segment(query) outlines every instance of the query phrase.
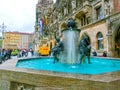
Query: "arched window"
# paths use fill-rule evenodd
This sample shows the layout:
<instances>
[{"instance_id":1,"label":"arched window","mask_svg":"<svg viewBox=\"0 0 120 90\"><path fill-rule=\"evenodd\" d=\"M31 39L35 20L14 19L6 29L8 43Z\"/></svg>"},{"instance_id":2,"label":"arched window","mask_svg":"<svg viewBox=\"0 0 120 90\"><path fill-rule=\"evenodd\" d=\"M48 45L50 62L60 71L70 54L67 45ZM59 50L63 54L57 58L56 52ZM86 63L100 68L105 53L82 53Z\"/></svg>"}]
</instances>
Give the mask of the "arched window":
<instances>
[{"instance_id":1,"label":"arched window","mask_svg":"<svg viewBox=\"0 0 120 90\"><path fill-rule=\"evenodd\" d=\"M115 35L114 40L116 44L116 45L120 46L120 24L116 26L118 27L115 28L114 35Z\"/></svg>"},{"instance_id":2,"label":"arched window","mask_svg":"<svg viewBox=\"0 0 120 90\"><path fill-rule=\"evenodd\" d=\"M116 27L114 29L114 38L115 46L115 50L117 53L117 57L120 57L120 23L118 22L114 23L116 24Z\"/></svg>"},{"instance_id":3,"label":"arched window","mask_svg":"<svg viewBox=\"0 0 120 90\"><path fill-rule=\"evenodd\" d=\"M103 36L101 32L100 31L97 35L98 48L98 50L100 50L104 48L103 45Z\"/></svg>"}]
</instances>

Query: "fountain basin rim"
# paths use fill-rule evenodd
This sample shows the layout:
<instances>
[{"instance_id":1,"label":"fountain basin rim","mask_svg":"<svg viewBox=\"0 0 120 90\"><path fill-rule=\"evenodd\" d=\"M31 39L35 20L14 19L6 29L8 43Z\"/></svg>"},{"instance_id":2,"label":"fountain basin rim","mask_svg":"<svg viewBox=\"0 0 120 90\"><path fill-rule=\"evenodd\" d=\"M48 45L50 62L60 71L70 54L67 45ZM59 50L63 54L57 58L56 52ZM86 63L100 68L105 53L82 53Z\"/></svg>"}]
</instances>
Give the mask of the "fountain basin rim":
<instances>
[{"instance_id":1,"label":"fountain basin rim","mask_svg":"<svg viewBox=\"0 0 120 90\"><path fill-rule=\"evenodd\" d=\"M117 76L118 73L120 73L120 71L113 72L111 73L112 72L103 74L95 75L81 74L77 74L63 73L51 71L38 70L23 68L9 67L10 68L3 67L1 68L0 66L0 71L3 72L8 72L12 73L10 72L22 73L31 74L45 76L55 77L64 78L69 78L83 80L99 81L102 82L111 82L117 80L118 80L119 75ZM113 77L111 77L112 74Z\"/></svg>"},{"instance_id":2,"label":"fountain basin rim","mask_svg":"<svg viewBox=\"0 0 120 90\"><path fill-rule=\"evenodd\" d=\"M91 87L95 85L95 87L98 86L98 87L105 86L104 90L105 89L107 88L111 90L112 90L110 86L116 87L115 88L115 89L119 88L118 84L115 83L119 83L120 79L120 71L109 73L97 75L89 75L73 74L59 73L55 72L41 71L29 69L23 68L16 68L15 66L18 61L18 59L12 59L14 60L9 60L4 63L1 65L0 66L0 73L1 71L0 77L1 75L0 79L2 80L0 84L1 84L0 89L3 85L3 89L5 87L5 89L4 90L9 90L7 86L7 89L6 88L7 85L8 87L10 84L11 82L20 83L22 83L26 85L32 85L36 87L47 86L55 88L55 89L60 87L63 88L70 87L72 85L72 89L77 88L75 87L82 89L80 88L86 87L85 89L89 89ZM88 87L86 86L89 84L92 86ZM67 89L70 90L71 88ZM33 78L30 78L31 77Z\"/></svg>"},{"instance_id":3,"label":"fountain basin rim","mask_svg":"<svg viewBox=\"0 0 120 90\"><path fill-rule=\"evenodd\" d=\"M120 76L120 71L110 72L102 74L93 75L83 74L64 73L52 71L37 70L32 69L22 68L17 68L16 65L19 60L23 60L23 58L20 59L12 60L5 61L8 62L6 66L6 63L2 63L4 64L0 66L0 71L3 72L1 71L5 72L3 71L8 72L6 71L10 72L23 73L27 73L39 75L49 76L47 75L54 77L66 78L70 78L84 80L90 80L94 81L109 82L114 81L120 79L120 78L119 74ZM34 58L24 58L24 60L27 59L26 60L30 59L39 58L47 58L45 57L32 57ZM12 64L9 62L12 61Z\"/></svg>"}]
</instances>

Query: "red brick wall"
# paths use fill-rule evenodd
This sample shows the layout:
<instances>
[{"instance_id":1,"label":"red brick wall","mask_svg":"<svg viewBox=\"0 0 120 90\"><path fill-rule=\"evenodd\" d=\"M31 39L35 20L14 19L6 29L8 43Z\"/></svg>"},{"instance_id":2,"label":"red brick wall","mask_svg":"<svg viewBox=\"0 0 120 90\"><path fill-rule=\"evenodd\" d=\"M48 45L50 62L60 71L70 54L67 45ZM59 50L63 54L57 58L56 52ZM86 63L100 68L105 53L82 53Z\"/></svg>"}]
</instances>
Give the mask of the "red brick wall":
<instances>
[{"instance_id":1,"label":"red brick wall","mask_svg":"<svg viewBox=\"0 0 120 90\"><path fill-rule=\"evenodd\" d=\"M120 0L114 0L114 12L119 12L120 10Z\"/></svg>"}]
</instances>

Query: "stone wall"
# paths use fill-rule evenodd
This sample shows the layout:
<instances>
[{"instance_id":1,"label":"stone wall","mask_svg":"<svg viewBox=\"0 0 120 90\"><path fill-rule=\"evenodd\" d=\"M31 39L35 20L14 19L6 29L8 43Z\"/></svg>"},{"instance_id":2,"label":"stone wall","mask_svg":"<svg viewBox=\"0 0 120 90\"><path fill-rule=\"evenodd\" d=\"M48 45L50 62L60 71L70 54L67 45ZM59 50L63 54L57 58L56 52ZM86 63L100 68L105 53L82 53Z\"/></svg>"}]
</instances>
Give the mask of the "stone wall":
<instances>
[{"instance_id":1,"label":"stone wall","mask_svg":"<svg viewBox=\"0 0 120 90\"><path fill-rule=\"evenodd\" d=\"M52 72L42 71L38 71L25 69L21 69L13 68L15 69L3 70L5 69L0 70L0 90L120 90L120 86L119 88L120 82L120 72L111 73L107 74L99 75L84 75L74 74L60 73Z\"/></svg>"}]
</instances>

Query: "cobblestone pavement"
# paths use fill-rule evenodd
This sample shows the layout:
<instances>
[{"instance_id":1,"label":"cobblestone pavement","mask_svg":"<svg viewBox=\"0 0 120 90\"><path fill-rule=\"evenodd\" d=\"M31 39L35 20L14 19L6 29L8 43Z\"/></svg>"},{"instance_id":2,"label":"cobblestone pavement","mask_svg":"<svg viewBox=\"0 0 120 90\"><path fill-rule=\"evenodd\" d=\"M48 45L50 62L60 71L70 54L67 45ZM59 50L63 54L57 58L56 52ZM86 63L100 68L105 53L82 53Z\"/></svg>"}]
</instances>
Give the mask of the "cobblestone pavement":
<instances>
[{"instance_id":1,"label":"cobblestone pavement","mask_svg":"<svg viewBox=\"0 0 120 90\"><path fill-rule=\"evenodd\" d=\"M11 59L6 60L0 64L0 66L7 66L8 65L8 66L17 66L15 65L17 62L19 58L17 56L11 56ZM28 56L28 57L21 57L21 58L28 58L28 57L32 57L32 56ZM9 64L9 65L8 64ZM13 65L14 64L14 65Z\"/></svg>"},{"instance_id":2,"label":"cobblestone pavement","mask_svg":"<svg viewBox=\"0 0 120 90\"><path fill-rule=\"evenodd\" d=\"M7 67L12 66L13 66L13 63L15 65L17 61L17 56L12 56L11 59L5 60L7 61L2 62L2 64L0 64L0 67L4 67L5 65L5 67L9 66Z\"/></svg>"}]
</instances>

